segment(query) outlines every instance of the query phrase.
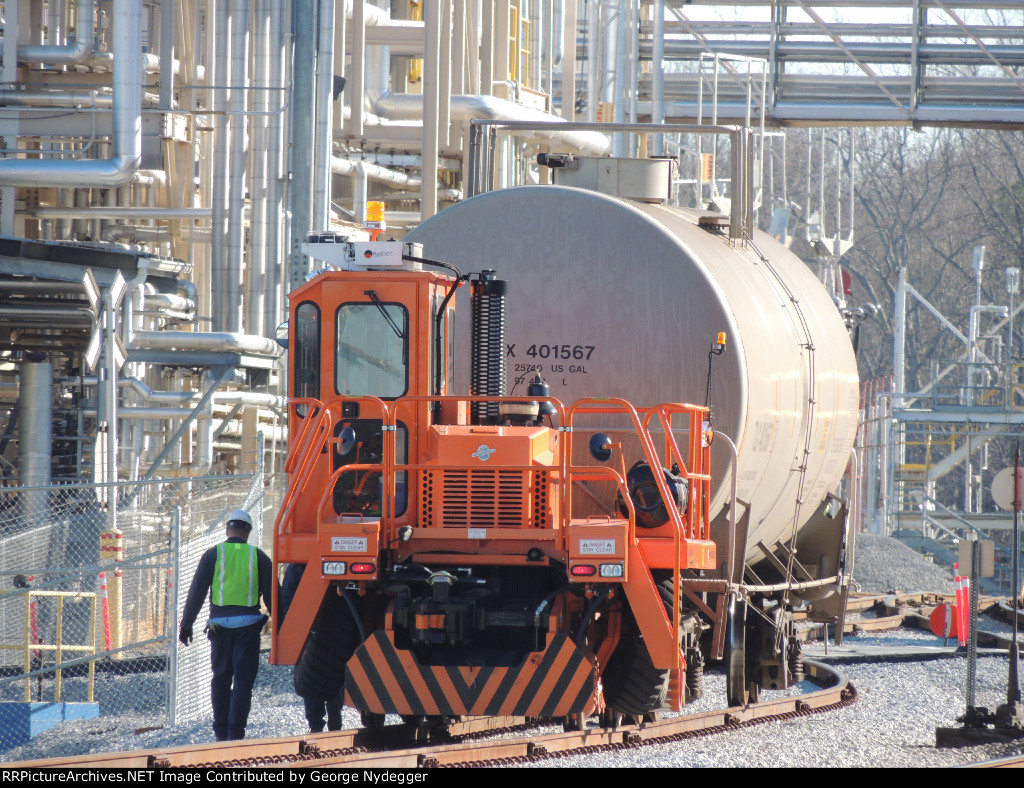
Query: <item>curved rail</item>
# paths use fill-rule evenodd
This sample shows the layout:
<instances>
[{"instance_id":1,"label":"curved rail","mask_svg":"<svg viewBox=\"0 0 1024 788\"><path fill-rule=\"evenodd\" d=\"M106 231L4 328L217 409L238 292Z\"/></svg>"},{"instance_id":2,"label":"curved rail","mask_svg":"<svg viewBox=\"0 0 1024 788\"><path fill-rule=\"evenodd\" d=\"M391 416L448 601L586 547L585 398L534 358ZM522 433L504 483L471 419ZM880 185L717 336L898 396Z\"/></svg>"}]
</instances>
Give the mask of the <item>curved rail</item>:
<instances>
[{"instance_id":1,"label":"curved rail","mask_svg":"<svg viewBox=\"0 0 1024 788\"><path fill-rule=\"evenodd\" d=\"M843 673L820 662L804 661L806 676L824 689L792 697L632 725L483 741L477 738L485 733L506 731L529 721L517 718L468 720L451 726L447 743L407 747L413 730L406 726L386 726L382 731L354 730L271 739L211 743L195 746L88 755L5 764L5 768L163 768L282 767L419 768L462 765L509 764L615 748L661 744L707 734L737 730L745 726L840 708L856 701L856 691Z\"/></svg>"}]
</instances>

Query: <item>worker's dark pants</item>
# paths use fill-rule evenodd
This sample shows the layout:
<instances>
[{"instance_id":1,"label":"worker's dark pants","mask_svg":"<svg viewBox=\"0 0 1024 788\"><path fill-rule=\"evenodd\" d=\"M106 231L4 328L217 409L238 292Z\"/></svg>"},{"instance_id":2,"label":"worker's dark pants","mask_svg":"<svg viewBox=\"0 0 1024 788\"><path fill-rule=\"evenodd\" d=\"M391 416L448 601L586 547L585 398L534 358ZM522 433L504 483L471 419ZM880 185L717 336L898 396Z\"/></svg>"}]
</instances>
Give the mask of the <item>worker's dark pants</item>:
<instances>
[{"instance_id":1,"label":"worker's dark pants","mask_svg":"<svg viewBox=\"0 0 1024 788\"><path fill-rule=\"evenodd\" d=\"M218 625L210 636L212 669L211 694L213 713L213 730L218 741L243 739L251 705L252 691L258 671L260 638L263 621L247 626L231 628Z\"/></svg>"},{"instance_id":2,"label":"worker's dark pants","mask_svg":"<svg viewBox=\"0 0 1024 788\"><path fill-rule=\"evenodd\" d=\"M303 697L305 715L310 727L310 732L317 733L324 731L325 717L328 731L337 731L341 729L341 702L337 697L327 701L305 697Z\"/></svg>"}]
</instances>

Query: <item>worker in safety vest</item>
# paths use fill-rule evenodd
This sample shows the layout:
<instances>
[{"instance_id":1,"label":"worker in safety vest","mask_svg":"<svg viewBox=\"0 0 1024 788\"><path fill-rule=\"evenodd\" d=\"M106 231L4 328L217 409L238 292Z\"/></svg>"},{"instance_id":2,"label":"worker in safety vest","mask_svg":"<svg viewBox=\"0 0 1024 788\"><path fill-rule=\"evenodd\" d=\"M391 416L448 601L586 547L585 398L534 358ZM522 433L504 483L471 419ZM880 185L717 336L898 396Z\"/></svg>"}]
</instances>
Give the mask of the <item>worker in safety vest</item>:
<instances>
[{"instance_id":1,"label":"worker in safety vest","mask_svg":"<svg viewBox=\"0 0 1024 788\"><path fill-rule=\"evenodd\" d=\"M259 665L260 634L269 617L260 612L259 599L261 595L268 612L271 605L274 576L271 559L255 546L247 544L252 527L252 519L246 511L239 509L228 515L226 523L226 541L206 551L199 561L186 602L179 631L179 641L186 646L193 640L193 625L208 594L210 598L210 612L206 632L211 643L213 728L217 741L243 739L250 710L252 691Z\"/></svg>"}]
</instances>

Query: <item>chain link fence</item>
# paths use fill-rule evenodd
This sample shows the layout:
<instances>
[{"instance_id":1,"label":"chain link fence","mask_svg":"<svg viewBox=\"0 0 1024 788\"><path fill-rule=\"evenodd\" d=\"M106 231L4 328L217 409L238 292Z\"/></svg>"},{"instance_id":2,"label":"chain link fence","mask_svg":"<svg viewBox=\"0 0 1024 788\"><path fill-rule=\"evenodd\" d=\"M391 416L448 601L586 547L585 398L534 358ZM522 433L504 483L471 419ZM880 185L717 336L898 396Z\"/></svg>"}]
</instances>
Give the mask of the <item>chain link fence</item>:
<instances>
[{"instance_id":1,"label":"chain link fence","mask_svg":"<svg viewBox=\"0 0 1024 788\"><path fill-rule=\"evenodd\" d=\"M223 539L224 518L232 509L245 508L253 517L252 543L260 545L267 497L260 441L254 474L125 482L115 485L84 484L29 488L3 488L0 498L0 762L5 752L63 720L110 716L132 719L138 729L171 724L209 713L209 649L202 637L186 650L177 644L177 626L194 570L203 551ZM106 501L116 494L115 523L111 520Z\"/></svg>"}]
</instances>

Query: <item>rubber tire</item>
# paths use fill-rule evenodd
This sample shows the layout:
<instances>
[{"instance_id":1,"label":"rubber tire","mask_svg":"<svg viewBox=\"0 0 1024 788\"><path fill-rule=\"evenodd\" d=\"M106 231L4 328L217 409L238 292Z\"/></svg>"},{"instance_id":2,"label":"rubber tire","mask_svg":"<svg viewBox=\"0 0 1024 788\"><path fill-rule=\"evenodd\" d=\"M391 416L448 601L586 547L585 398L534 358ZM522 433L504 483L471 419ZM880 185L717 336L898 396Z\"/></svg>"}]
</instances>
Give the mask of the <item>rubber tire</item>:
<instances>
[{"instance_id":1,"label":"rubber tire","mask_svg":"<svg viewBox=\"0 0 1024 788\"><path fill-rule=\"evenodd\" d=\"M344 686L346 665L361 641L357 624L344 600L330 592L311 629L304 648L295 666L293 678L295 692L305 698L324 701L338 697Z\"/></svg>"},{"instance_id":2,"label":"rubber tire","mask_svg":"<svg viewBox=\"0 0 1024 788\"><path fill-rule=\"evenodd\" d=\"M725 655L727 703L729 707L745 707L750 700L747 676L746 629L746 618L747 606L745 600L735 597L730 600L726 636L726 651Z\"/></svg>"},{"instance_id":3,"label":"rubber tire","mask_svg":"<svg viewBox=\"0 0 1024 788\"><path fill-rule=\"evenodd\" d=\"M616 650L602 676L606 704L616 712L626 715L640 716L648 714L662 707L667 697L671 675L670 671L655 668L642 637L637 634L627 645ZM656 578L656 584L666 612L672 611L673 585L671 578ZM632 630L636 632L636 623L631 621Z\"/></svg>"},{"instance_id":4,"label":"rubber tire","mask_svg":"<svg viewBox=\"0 0 1024 788\"><path fill-rule=\"evenodd\" d=\"M636 635L626 646L617 650L610 660L607 668L603 673L602 680L606 705L618 713L626 715L643 715L662 707L668 692L670 674L668 670L661 671L654 667L643 639Z\"/></svg>"}]
</instances>

